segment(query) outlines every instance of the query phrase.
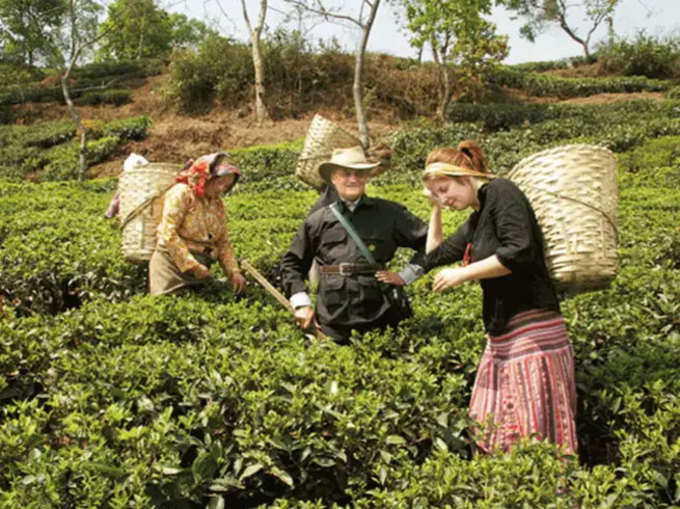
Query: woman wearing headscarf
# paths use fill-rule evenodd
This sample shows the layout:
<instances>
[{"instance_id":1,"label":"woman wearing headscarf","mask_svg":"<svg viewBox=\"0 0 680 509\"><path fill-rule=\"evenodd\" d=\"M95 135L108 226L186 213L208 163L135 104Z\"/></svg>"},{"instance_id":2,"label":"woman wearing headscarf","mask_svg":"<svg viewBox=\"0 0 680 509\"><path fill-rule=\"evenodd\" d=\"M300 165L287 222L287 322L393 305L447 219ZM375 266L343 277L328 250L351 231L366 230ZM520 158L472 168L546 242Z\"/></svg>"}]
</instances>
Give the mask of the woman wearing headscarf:
<instances>
[{"instance_id":1,"label":"woman wearing headscarf","mask_svg":"<svg viewBox=\"0 0 680 509\"><path fill-rule=\"evenodd\" d=\"M533 436L556 443L567 453L575 453L577 449L575 418L576 398L572 349L544 257L543 236L530 203L514 182L489 174L484 153L474 141L466 140L456 148L446 147L435 149L428 155L423 180L433 206L426 247L427 253L420 272L426 272L436 267L462 261L462 266L443 269L434 277L433 292L445 292L474 279L480 282L483 296L483 320L487 335L487 343L477 372L469 409L470 417L478 423L477 444L483 452L504 451L523 437ZM442 240L441 213L442 205L457 210L473 209L467 220L449 239ZM386 272L381 280L400 285L398 275Z\"/></svg>"},{"instance_id":2,"label":"woman wearing headscarf","mask_svg":"<svg viewBox=\"0 0 680 509\"><path fill-rule=\"evenodd\" d=\"M150 294L155 295L166 294L182 288L199 285L210 277L209 266L217 260L237 292L243 291L246 283L241 273L230 242L226 226L226 215L222 196L234 187L240 176L239 169L230 162L226 153L220 152L202 156L197 161L189 161L182 172L176 177L174 185L165 193L162 218L157 231L157 244L149 265Z\"/></svg>"}]
</instances>

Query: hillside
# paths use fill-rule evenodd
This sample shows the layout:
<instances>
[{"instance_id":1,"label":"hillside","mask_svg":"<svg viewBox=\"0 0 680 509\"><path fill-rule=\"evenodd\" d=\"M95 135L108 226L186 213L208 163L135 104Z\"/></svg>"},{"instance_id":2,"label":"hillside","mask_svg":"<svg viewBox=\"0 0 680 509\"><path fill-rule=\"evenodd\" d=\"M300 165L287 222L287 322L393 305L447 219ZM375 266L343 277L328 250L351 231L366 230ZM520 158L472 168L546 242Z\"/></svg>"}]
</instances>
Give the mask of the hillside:
<instances>
[{"instance_id":1,"label":"hillside","mask_svg":"<svg viewBox=\"0 0 680 509\"><path fill-rule=\"evenodd\" d=\"M138 153L153 161L181 162L200 154L212 152L220 148L227 150L299 140L304 137L312 117L317 112L352 132L356 132L356 123L350 108L351 99L348 95L335 108L324 106L294 118L274 120L260 126L254 121L250 105L246 104L234 109L218 106L206 113L193 115L180 114L165 106L162 98L163 90L169 78L167 73L149 77L132 90L130 103L119 106L103 104L95 106L79 106L79 112L85 120L111 120L146 115L152 120L147 138L131 141L118 149L107 161L94 165L90 172L90 177L103 177L117 175L122 170L122 163L129 153ZM534 96L518 88L501 87L503 100L510 103L583 104L602 104L641 99L664 100L663 92L646 91L623 93L606 92L574 97ZM29 103L14 107L14 115L24 126L48 121L71 120L66 106L55 103ZM399 118L399 113L386 101L370 110L369 126L374 139L386 139L409 120ZM545 72L546 76L555 75L564 78L615 78L620 76L605 73L595 64L587 66Z\"/></svg>"}]
</instances>

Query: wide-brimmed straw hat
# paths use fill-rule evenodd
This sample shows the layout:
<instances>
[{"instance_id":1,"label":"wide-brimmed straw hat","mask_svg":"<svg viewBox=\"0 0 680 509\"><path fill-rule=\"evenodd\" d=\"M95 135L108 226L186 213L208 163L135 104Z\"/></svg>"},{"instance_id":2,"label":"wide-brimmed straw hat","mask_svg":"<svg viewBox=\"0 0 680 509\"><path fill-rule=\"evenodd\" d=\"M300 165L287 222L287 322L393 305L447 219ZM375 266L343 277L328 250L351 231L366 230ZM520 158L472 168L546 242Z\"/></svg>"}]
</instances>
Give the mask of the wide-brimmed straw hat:
<instances>
[{"instance_id":1,"label":"wide-brimmed straw hat","mask_svg":"<svg viewBox=\"0 0 680 509\"><path fill-rule=\"evenodd\" d=\"M496 175L467 168L443 162L435 162L427 165L422 175L423 180L427 180L431 178L435 178L441 176L470 176L491 179L496 178Z\"/></svg>"},{"instance_id":2,"label":"wide-brimmed straw hat","mask_svg":"<svg viewBox=\"0 0 680 509\"><path fill-rule=\"evenodd\" d=\"M342 148L334 149L331 156L331 159L318 165L318 171L321 178L326 182L330 182L330 176L332 171L337 168L342 168L368 172L381 165L381 163L367 160L364 150L360 145L347 148Z\"/></svg>"}]
</instances>

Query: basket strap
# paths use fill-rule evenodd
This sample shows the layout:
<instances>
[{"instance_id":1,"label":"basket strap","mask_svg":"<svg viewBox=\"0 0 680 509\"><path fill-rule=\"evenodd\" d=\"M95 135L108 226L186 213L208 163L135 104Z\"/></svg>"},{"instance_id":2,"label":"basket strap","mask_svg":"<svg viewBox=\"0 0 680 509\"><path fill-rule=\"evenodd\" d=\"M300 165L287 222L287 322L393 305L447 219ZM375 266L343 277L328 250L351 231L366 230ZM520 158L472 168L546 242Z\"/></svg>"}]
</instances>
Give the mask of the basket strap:
<instances>
[{"instance_id":1,"label":"basket strap","mask_svg":"<svg viewBox=\"0 0 680 509\"><path fill-rule=\"evenodd\" d=\"M523 187L538 191L543 192L547 194L552 195L558 198L568 200L573 202L578 203L597 212L601 213L612 226L615 234L617 245L619 240L619 234L618 229L613 219L603 210L597 207L587 203L581 200L558 193L544 189L532 186L525 186Z\"/></svg>"},{"instance_id":2,"label":"basket strap","mask_svg":"<svg viewBox=\"0 0 680 509\"><path fill-rule=\"evenodd\" d=\"M147 208L151 204L155 198L164 194L176 183L173 182L164 189L162 191L158 191L152 194L129 213L128 214L121 223L120 229L122 229L131 221Z\"/></svg>"}]
</instances>

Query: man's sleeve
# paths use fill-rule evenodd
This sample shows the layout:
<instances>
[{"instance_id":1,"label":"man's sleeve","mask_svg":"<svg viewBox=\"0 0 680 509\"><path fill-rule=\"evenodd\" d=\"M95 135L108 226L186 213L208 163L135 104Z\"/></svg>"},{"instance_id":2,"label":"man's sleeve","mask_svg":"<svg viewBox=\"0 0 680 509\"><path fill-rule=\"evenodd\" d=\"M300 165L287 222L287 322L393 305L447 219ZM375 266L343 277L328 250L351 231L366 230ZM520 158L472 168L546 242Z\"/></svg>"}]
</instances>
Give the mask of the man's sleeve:
<instances>
[{"instance_id":1,"label":"man's sleeve","mask_svg":"<svg viewBox=\"0 0 680 509\"><path fill-rule=\"evenodd\" d=\"M309 222L305 220L298 230L293 240L289 249L284 256L281 265L283 274L282 279L284 290L286 295L291 296L301 293L307 293L307 287L305 283L305 277L309 270L312 264L314 256L314 246L309 232L311 227Z\"/></svg>"}]
</instances>

